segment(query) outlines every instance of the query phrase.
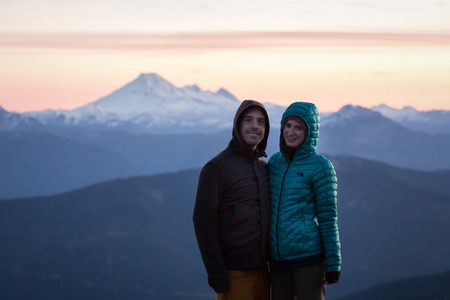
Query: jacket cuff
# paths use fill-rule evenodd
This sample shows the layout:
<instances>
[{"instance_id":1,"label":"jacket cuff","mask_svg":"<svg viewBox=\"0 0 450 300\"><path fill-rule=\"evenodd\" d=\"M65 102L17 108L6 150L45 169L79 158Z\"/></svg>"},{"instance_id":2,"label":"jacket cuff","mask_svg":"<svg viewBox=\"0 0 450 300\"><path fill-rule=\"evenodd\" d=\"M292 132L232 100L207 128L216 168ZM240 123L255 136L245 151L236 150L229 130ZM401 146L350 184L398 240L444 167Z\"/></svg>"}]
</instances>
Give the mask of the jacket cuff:
<instances>
[{"instance_id":1,"label":"jacket cuff","mask_svg":"<svg viewBox=\"0 0 450 300\"><path fill-rule=\"evenodd\" d=\"M224 293L227 289L229 285L229 280L228 276L220 279L211 280L213 279L208 279L208 284L209 282L210 287L212 287L216 293Z\"/></svg>"}]
</instances>

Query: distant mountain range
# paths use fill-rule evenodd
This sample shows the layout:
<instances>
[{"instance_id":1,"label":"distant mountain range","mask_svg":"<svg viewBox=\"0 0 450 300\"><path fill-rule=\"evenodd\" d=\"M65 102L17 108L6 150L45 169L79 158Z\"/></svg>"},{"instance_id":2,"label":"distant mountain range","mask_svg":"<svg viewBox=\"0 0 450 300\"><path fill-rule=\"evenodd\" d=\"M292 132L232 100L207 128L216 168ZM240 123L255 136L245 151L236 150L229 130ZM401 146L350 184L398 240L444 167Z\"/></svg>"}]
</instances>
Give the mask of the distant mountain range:
<instances>
[{"instance_id":1,"label":"distant mountain range","mask_svg":"<svg viewBox=\"0 0 450 300\"><path fill-rule=\"evenodd\" d=\"M73 111L49 111L20 114L0 109L0 200L0 299L109 299L159 299L166 300L215 298L207 284L206 276L194 238L191 217L199 169L205 162L225 147L231 138L231 123L240 102L229 92L223 89L216 92L203 91L197 86L175 87L157 74L142 74L135 80L102 99ZM419 112L412 108L398 110L382 105L370 109L348 105L336 112L322 115L318 150L332 159L338 174L339 222L343 253L342 277L339 284L327 287L327 299L351 300L356 299L421 299L419 295L428 295L437 300L448 296L448 290L435 286L446 286L450 267L448 256L450 252L448 217L450 213L450 192L448 182L450 174L450 119L448 111ZM280 119L285 107L264 103L272 120L267 152L269 156L278 150ZM415 286L407 292L403 286L411 282ZM426 294L429 290L445 292ZM163 173L159 175L132 177Z\"/></svg>"},{"instance_id":2,"label":"distant mountain range","mask_svg":"<svg viewBox=\"0 0 450 300\"><path fill-rule=\"evenodd\" d=\"M137 133L172 134L195 133L208 133L220 131L231 127L236 109L240 104L236 97L224 89L215 92L203 91L196 85L178 88L157 74L142 74L137 78L109 95L85 106L70 111L56 110L50 110L42 112L30 112L23 115L32 117L49 127L77 127L95 129L110 129ZM284 108L270 103L267 108L271 115L280 116Z\"/></svg>"},{"instance_id":3,"label":"distant mountain range","mask_svg":"<svg viewBox=\"0 0 450 300\"><path fill-rule=\"evenodd\" d=\"M225 147L231 138L231 126L235 111L240 103L231 93L222 88L218 92L203 91L197 86L176 87L157 74L141 74L138 78L102 99L71 111L47 111L22 114L0 110L0 199L54 194L115 178L161 173L201 167L205 162ZM369 109L361 107L348 105L333 113L322 114L322 118L318 148L320 152L330 155L350 155L377 160L401 167L422 170L435 170L450 169L450 117L448 111L419 112L411 108L396 110L383 105ZM271 129L267 152L269 156L278 151L280 119L285 107L265 103L271 119ZM412 130L416 125L423 129L435 128L431 134ZM449 130L447 134L436 134L438 126Z\"/></svg>"},{"instance_id":4,"label":"distant mountain range","mask_svg":"<svg viewBox=\"0 0 450 300\"><path fill-rule=\"evenodd\" d=\"M385 117L381 113L360 107L347 105L337 112L324 119L321 125L318 147L319 152L335 155L351 155L380 161L397 166L413 169L428 170L450 169L450 134L433 135L413 131Z\"/></svg>"},{"instance_id":5,"label":"distant mountain range","mask_svg":"<svg viewBox=\"0 0 450 300\"><path fill-rule=\"evenodd\" d=\"M450 271L450 262L446 258L434 260L445 252L450 254L450 227L445 220L450 209L450 190L448 183L450 171L428 172L402 169L374 161L349 157L331 157L338 176L338 200L339 226L341 235L343 263L341 282L335 287L331 285L330 290L335 290L339 296L347 294L347 289L357 288L361 290L390 281Z\"/></svg>"},{"instance_id":6,"label":"distant mountain range","mask_svg":"<svg viewBox=\"0 0 450 300\"><path fill-rule=\"evenodd\" d=\"M44 127L37 119L16 113L12 112L8 112L1 107L0 108L0 132L22 131L31 130L31 129L35 131L44 130Z\"/></svg>"},{"instance_id":7,"label":"distant mountain range","mask_svg":"<svg viewBox=\"0 0 450 300\"><path fill-rule=\"evenodd\" d=\"M413 131L415 131L432 134L450 134L450 111L444 110L418 111L412 107L409 106L402 109L394 109L384 104L370 108L371 110L380 112L384 116L396 122Z\"/></svg>"},{"instance_id":8,"label":"distant mountain range","mask_svg":"<svg viewBox=\"0 0 450 300\"><path fill-rule=\"evenodd\" d=\"M36 195L49 195L66 191L98 182L135 175L137 171L133 164L117 153L96 145L77 142L48 132L36 132L24 131L22 132L0 132L0 199L5 198L28 197Z\"/></svg>"},{"instance_id":9,"label":"distant mountain range","mask_svg":"<svg viewBox=\"0 0 450 300\"><path fill-rule=\"evenodd\" d=\"M14 113L9 120L5 120L5 112L0 106L0 131L15 128L26 120L29 125L41 123L48 129L57 131L78 128L93 130L117 130L130 132L134 134L146 133L151 134L210 133L221 131L231 127L234 114L240 102L233 94L222 88L215 92L202 90L197 85L177 87L156 73L141 74L134 80L108 95L92 103L70 111L62 110L49 110L38 112L31 112L20 114ZM399 110L383 104L369 109L380 113L387 118L413 131L418 131L430 134L450 134L450 111L441 110L425 111L418 111L410 106ZM278 129L280 120L285 107L269 103L264 103L271 119L271 126ZM322 120L333 115L332 113L323 113Z\"/></svg>"},{"instance_id":10,"label":"distant mountain range","mask_svg":"<svg viewBox=\"0 0 450 300\"><path fill-rule=\"evenodd\" d=\"M74 300L89 299L121 300L126 299L204 299L203 294L212 292L204 285L206 281L201 265L200 255L195 245L191 217L193 203L192 194L195 190L198 170L171 174L112 181L56 196L0 201L0 279L0 299L16 300L29 299L39 300L56 299Z\"/></svg>"},{"instance_id":11,"label":"distant mountain range","mask_svg":"<svg viewBox=\"0 0 450 300\"><path fill-rule=\"evenodd\" d=\"M4 299L109 299L203 299L208 296L213 298L213 291L207 285L206 276L195 240L191 220L199 169L161 175L137 177L111 181L55 196L0 201L0 297ZM336 285L327 287L327 299L331 300L364 291L368 288L398 280L450 271L448 256L450 252L448 217L450 213L450 190L448 184L449 172L426 172L401 169L377 162L349 157L332 157L338 176L338 207L343 259L341 281ZM427 291L437 284L446 285L446 277L435 277L435 281L413 287L417 293ZM389 291L385 291L385 299L389 299Z\"/></svg>"}]
</instances>

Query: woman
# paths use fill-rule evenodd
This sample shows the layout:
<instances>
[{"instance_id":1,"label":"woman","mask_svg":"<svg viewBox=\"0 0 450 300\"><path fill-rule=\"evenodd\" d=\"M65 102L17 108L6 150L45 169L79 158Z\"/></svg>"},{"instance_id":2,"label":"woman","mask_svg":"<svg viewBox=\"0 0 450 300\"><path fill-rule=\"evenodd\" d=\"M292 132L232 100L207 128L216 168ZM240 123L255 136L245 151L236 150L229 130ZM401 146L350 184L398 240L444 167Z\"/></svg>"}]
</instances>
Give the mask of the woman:
<instances>
[{"instance_id":1,"label":"woman","mask_svg":"<svg viewBox=\"0 0 450 300\"><path fill-rule=\"evenodd\" d=\"M325 284L337 283L340 276L341 260L339 236L337 222L337 207L336 203L337 187L337 180L334 168L330 161L316 152L319 127L319 112L313 103L297 102L290 105L283 114L281 124L280 151L272 156L268 162L271 196L270 258L272 293L272 300L313 299L324 299L325 291Z\"/></svg>"}]
</instances>

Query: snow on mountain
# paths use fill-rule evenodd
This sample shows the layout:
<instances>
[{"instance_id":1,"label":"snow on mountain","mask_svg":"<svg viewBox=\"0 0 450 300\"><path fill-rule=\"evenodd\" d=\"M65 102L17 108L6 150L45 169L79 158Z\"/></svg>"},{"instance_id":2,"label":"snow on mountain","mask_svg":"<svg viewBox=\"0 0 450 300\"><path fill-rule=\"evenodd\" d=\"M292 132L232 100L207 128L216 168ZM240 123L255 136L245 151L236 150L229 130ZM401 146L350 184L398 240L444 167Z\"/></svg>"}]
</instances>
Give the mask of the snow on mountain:
<instances>
[{"instance_id":1,"label":"snow on mountain","mask_svg":"<svg viewBox=\"0 0 450 300\"><path fill-rule=\"evenodd\" d=\"M178 88L157 74L142 74L136 79L110 95L76 110L84 113L87 111L92 112L113 113L122 119L129 119L144 113L157 114L170 114L181 111L192 110L196 113L200 113L197 109L204 109L203 105L216 105L225 106L230 105L234 106L239 103L236 98L230 94L226 95L223 92L219 93L213 93L209 91L203 91L196 85ZM206 110L211 112L211 109Z\"/></svg>"},{"instance_id":2,"label":"snow on mountain","mask_svg":"<svg viewBox=\"0 0 450 300\"><path fill-rule=\"evenodd\" d=\"M141 74L138 78L107 96L87 105L71 111L63 111L59 110L27 113L37 118L45 124L76 125L102 125L109 128L118 128L132 125L142 128L161 128L179 125L186 127L212 126L219 127L229 125L232 119L222 117L227 116L237 108L239 103L235 97L222 91L215 93L204 91L195 85L178 88L157 74Z\"/></svg>"},{"instance_id":3,"label":"snow on mountain","mask_svg":"<svg viewBox=\"0 0 450 300\"><path fill-rule=\"evenodd\" d=\"M419 111L410 106L407 106L402 109L396 109L383 104L369 109L357 106L347 105L341 108L338 112L329 114L321 114L321 126L334 126L340 124L344 124L354 118L372 118L375 120L383 117L402 126L407 129L416 132L420 132L434 135L439 134L450 134L450 111L444 110Z\"/></svg>"},{"instance_id":4,"label":"snow on mountain","mask_svg":"<svg viewBox=\"0 0 450 300\"><path fill-rule=\"evenodd\" d=\"M410 128L411 130L423 132L431 134L450 134L450 111L444 110L419 111L409 105L401 109L396 109L383 104L381 105L370 108L372 111L376 111L395 122L399 123L406 127Z\"/></svg>"},{"instance_id":5,"label":"snow on mountain","mask_svg":"<svg viewBox=\"0 0 450 300\"><path fill-rule=\"evenodd\" d=\"M20 131L34 129L32 130L41 129L42 125L35 119L31 117L22 116L21 114L12 112L5 111L0 105L0 132L13 131Z\"/></svg>"},{"instance_id":6,"label":"snow on mountain","mask_svg":"<svg viewBox=\"0 0 450 300\"><path fill-rule=\"evenodd\" d=\"M321 126L327 126L344 125L350 121L355 118L378 118L382 117L381 113L374 111L358 106L346 105L337 112L329 115L321 120Z\"/></svg>"},{"instance_id":7,"label":"snow on mountain","mask_svg":"<svg viewBox=\"0 0 450 300\"><path fill-rule=\"evenodd\" d=\"M407 120L414 121L419 121L422 119L421 114L421 112L417 111L417 110L410 106L406 106L402 109L401 110L390 107L385 104L381 104L381 105L369 108L373 111L375 111L379 112L386 117L395 121L399 122Z\"/></svg>"},{"instance_id":8,"label":"snow on mountain","mask_svg":"<svg viewBox=\"0 0 450 300\"><path fill-rule=\"evenodd\" d=\"M322 123L318 147L319 152L328 155L347 155L361 157L368 159L381 161L386 163L404 168L422 170L441 170L450 168L450 135L442 135L438 136L420 132L386 117L380 113L363 107L347 105L334 114L325 119Z\"/></svg>"},{"instance_id":9,"label":"snow on mountain","mask_svg":"<svg viewBox=\"0 0 450 300\"><path fill-rule=\"evenodd\" d=\"M174 132L178 133L189 132L213 132L227 128L231 128L235 112L240 103L236 97L226 90L222 88L215 92L205 91L194 85L179 88L155 73L142 74L137 78L109 95L89 104L71 111L53 110L38 112L31 112L26 114L40 120L43 124L61 126L95 126L103 128L118 129L135 132L146 132L161 133ZM279 115L284 108L276 105L269 105L273 114Z\"/></svg>"}]
</instances>

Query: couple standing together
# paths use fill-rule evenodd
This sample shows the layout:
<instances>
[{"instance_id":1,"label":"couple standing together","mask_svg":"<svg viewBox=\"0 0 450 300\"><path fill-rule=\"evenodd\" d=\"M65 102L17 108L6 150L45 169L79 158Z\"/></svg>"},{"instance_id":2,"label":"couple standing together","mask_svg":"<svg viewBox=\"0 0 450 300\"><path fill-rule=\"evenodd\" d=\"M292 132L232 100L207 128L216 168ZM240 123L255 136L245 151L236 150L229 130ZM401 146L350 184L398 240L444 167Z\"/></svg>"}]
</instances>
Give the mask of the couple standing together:
<instances>
[{"instance_id":1,"label":"couple standing together","mask_svg":"<svg viewBox=\"0 0 450 300\"><path fill-rule=\"evenodd\" d=\"M325 284L337 283L340 275L341 261L339 236L337 222L337 181L334 168L330 161L316 152L319 128L319 112L313 103L297 102L290 105L283 114L281 122L280 151L272 156L267 164L264 158L269 131L268 115L263 105L257 101L245 100L237 110L233 124L232 139L227 148L209 161L202 169L199 179L193 217L195 232L202 257L208 276L208 282L217 294L217 299L228 300L296 300L325 299Z\"/></svg>"}]
</instances>

